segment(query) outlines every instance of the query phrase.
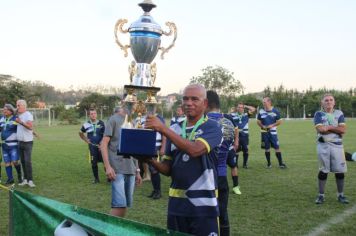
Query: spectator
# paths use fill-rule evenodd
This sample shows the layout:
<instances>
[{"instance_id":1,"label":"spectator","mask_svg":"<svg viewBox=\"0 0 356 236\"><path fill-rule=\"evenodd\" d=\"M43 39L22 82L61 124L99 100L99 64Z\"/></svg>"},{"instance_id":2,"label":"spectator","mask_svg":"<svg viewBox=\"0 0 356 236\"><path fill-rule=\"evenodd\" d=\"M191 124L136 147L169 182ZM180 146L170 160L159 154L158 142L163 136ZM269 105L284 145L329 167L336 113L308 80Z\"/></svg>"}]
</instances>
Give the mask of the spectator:
<instances>
[{"instance_id":1,"label":"spectator","mask_svg":"<svg viewBox=\"0 0 356 236\"><path fill-rule=\"evenodd\" d=\"M35 187L33 180L32 159L33 137L34 139L33 130L33 117L31 113L27 109L27 104L25 100L18 100L16 103L17 109L17 113L18 117L15 121L19 124L17 131L17 139L19 142L19 153L21 161L23 171L24 175L24 180L18 185L23 186L27 184L31 187Z\"/></svg>"},{"instance_id":2,"label":"spectator","mask_svg":"<svg viewBox=\"0 0 356 236\"><path fill-rule=\"evenodd\" d=\"M117 155L117 148L120 141L120 129L124 122L123 109L118 109L117 113L116 113L110 117L106 125L103 140L102 138L101 149L102 155L106 171L107 178L112 181L112 192L111 215L120 217L124 217L127 211L127 208L132 206L134 188L135 184L135 177L136 179L136 184L141 184L142 180L140 174L140 170L138 167L138 162L131 157L127 158Z\"/></svg>"}]
</instances>

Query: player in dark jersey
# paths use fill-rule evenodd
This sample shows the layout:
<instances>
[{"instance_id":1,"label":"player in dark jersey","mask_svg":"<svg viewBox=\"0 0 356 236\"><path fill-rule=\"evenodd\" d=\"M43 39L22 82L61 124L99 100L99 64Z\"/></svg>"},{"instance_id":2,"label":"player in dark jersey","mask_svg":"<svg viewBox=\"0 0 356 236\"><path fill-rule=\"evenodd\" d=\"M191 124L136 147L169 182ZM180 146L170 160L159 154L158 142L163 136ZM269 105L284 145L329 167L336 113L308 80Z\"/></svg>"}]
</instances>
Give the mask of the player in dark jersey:
<instances>
[{"instance_id":1,"label":"player in dark jersey","mask_svg":"<svg viewBox=\"0 0 356 236\"><path fill-rule=\"evenodd\" d=\"M233 123L229 119L225 118L223 113L220 112L220 102L218 94L216 92L209 90L207 93L208 104L207 113L207 117L217 122L221 126L223 134L223 141L220 145L218 151L217 169L218 179L218 196L219 210L220 236L228 236L230 233L229 221L228 216L228 211L227 211L229 191L227 176L227 160L229 149L232 145L238 146L238 140L235 139L235 129Z\"/></svg>"},{"instance_id":2,"label":"player in dark jersey","mask_svg":"<svg viewBox=\"0 0 356 236\"><path fill-rule=\"evenodd\" d=\"M89 148L91 160L92 170L94 178L93 183L99 183L98 166L98 162L103 162L101 153L100 148L99 150L101 140L102 140L105 129L105 125L103 121L99 120L97 120L97 113L95 109L90 109L89 114L90 119L82 125L82 126L79 133L80 138L89 145ZM85 137L85 133L87 134Z\"/></svg>"},{"instance_id":3,"label":"player in dark jersey","mask_svg":"<svg viewBox=\"0 0 356 236\"><path fill-rule=\"evenodd\" d=\"M16 122L15 109L11 104L5 104L3 110L4 115L0 120L1 141L2 141L1 147L2 149L2 157L4 160L6 173L8 178L5 184L13 184L14 180L12 172L12 165L16 169L19 183L22 183L21 167L19 163L18 144L17 135L17 131L18 123Z\"/></svg>"},{"instance_id":4,"label":"player in dark jersey","mask_svg":"<svg viewBox=\"0 0 356 236\"><path fill-rule=\"evenodd\" d=\"M146 128L151 128L161 133L167 137L167 144L166 155L162 163L152 159L148 160L151 163L162 173L171 177L171 183L169 193L167 224L168 229L195 235L219 235L218 222L218 218L219 212L216 192L217 188L217 175L216 171L217 151L222 140L222 132L217 122L209 119L204 115L207 106L206 91L202 85L195 84L191 84L184 89L183 96L183 106L187 119L180 124L176 124L169 128L163 125L161 121L155 116L149 116L146 121Z\"/></svg>"},{"instance_id":5,"label":"player in dark jersey","mask_svg":"<svg viewBox=\"0 0 356 236\"><path fill-rule=\"evenodd\" d=\"M237 152L236 150L237 159L238 161L238 154L241 150L243 153L243 168L247 169L248 168L247 164L249 155L248 151L249 139L249 119L252 114L256 111L256 108L252 106L245 105L244 103L240 102L236 105L236 112L234 112L230 114L232 118L234 125L238 128L239 134L239 146ZM245 109L247 109L247 112L245 112Z\"/></svg>"},{"instance_id":6,"label":"player in dark jersey","mask_svg":"<svg viewBox=\"0 0 356 236\"><path fill-rule=\"evenodd\" d=\"M257 119L257 123L261 130L261 148L265 150L265 155L267 162L267 169L272 167L270 159L270 147L274 148L279 165L280 169L285 169L286 165L283 163L282 156L280 149L279 144L277 133L277 128L282 122L279 111L272 106L272 101L269 97L263 98L263 104L264 108L260 109Z\"/></svg>"},{"instance_id":7,"label":"player in dark jersey","mask_svg":"<svg viewBox=\"0 0 356 236\"><path fill-rule=\"evenodd\" d=\"M186 118L186 116L184 114L183 108L181 105L176 108L176 115L173 117L172 118L170 122L170 126L174 125L172 124L177 124L183 122Z\"/></svg>"}]
</instances>

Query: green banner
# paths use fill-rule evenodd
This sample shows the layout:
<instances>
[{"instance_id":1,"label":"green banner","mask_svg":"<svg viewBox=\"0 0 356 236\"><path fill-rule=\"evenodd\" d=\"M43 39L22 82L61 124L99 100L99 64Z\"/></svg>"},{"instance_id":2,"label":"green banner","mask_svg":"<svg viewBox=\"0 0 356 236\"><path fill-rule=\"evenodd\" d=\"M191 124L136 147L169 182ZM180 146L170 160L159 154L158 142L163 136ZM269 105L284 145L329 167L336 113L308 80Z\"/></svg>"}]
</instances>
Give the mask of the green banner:
<instances>
[{"instance_id":1,"label":"green banner","mask_svg":"<svg viewBox=\"0 0 356 236\"><path fill-rule=\"evenodd\" d=\"M100 213L68 204L63 203L36 195L24 192L14 190L10 192L10 235L19 236L55 235L55 231L68 232L76 226L87 233L86 235L93 235L97 236L106 235L131 235L139 236L142 235L187 235L177 232L173 232L160 228L136 222L122 218L114 217L106 214Z\"/></svg>"}]
</instances>

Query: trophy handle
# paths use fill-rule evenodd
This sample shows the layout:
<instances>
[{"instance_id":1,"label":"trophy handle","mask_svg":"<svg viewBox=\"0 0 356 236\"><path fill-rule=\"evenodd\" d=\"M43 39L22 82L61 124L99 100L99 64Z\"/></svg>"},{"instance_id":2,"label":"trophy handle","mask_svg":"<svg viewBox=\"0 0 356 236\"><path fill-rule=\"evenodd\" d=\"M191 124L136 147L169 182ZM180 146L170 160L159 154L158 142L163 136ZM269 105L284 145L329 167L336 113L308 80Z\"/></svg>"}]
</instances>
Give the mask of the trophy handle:
<instances>
[{"instance_id":1,"label":"trophy handle","mask_svg":"<svg viewBox=\"0 0 356 236\"><path fill-rule=\"evenodd\" d=\"M172 43L166 48L162 47L158 48L162 50L161 56L161 59L164 59L164 54L168 52L175 44L175 42L177 38L177 28L175 24L176 23L170 22L166 22L166 25L169 27L170 31L168 32L163 31L162 33L167 36L173 35L171 34L174 33L174 37Z\"/></svg>"},{"instance_id":2,"label":"trophy handle","mask_svg":"<svg viewBox=\"0 0 356 236\"><path fill-rule=\"evenodd\" d=\"M128 29L123 29L123 25L128 22L127 19L120 19L116 22L114 30L115 37L115 40L118 45L120 48L120 49L124 51L124 56L127 57L128 55L127 49L130 48L130 45L124 45L119 41L118 36L118 30L122 33L128 33Z\"/></svg>"}]
</instances>

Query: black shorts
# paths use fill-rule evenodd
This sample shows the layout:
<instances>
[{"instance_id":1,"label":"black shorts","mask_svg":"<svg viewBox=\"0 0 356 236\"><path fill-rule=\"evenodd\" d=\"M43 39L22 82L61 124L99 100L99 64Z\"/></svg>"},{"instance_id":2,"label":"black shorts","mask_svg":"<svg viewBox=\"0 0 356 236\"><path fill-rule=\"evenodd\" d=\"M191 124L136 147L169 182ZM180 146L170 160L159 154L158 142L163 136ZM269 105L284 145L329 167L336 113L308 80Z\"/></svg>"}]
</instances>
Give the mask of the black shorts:
<instances>
[{"instance_id":1,"label":"black shorts","mask_svg":"<svg viewBox=\"0 0 356 236\"><path fill-rule=\"evenodd\" d=\"M239 146L237 152L243 151L242 152L244 153L248 152L249 138L249 136L245 134L241 135L240 133L239 138Z\"/></svg>"},{"instance_id":2,"label":"black shorts","mask_svg":"<svg viewBox=\"0 0 356 236\"><path fill-rule=\"evenodd\" d=\"M230 168L234 168L238 166L236 155L236 153L234 149L233 148L229 150L227 160L227 164Z\"/></svg>"},{"instance_id":3,"label":"black shorts","mask_svg":"<svg viewBox=\"0 0 356 236\"><path fill-rule=\"evenodd\" d=\"M89 148L91 159L92 164L93 162L97 163L98 162L103 162L101 153L98 147L97 147L93 145L89 145Z\"/></svg>"},{"instance_id":4,"label":"black shorts","mask_svg":"<svg viewBox=\"0 0 356 236\"><path fill-rule=\"evenodd\" d=\"M167 219L167 226L168 230L172 230L199 236L214 235L219 235L218 221L218 217L206 217L208 216L193 217L177 216L168 214Z\"/></svg>"}]
</instances>

